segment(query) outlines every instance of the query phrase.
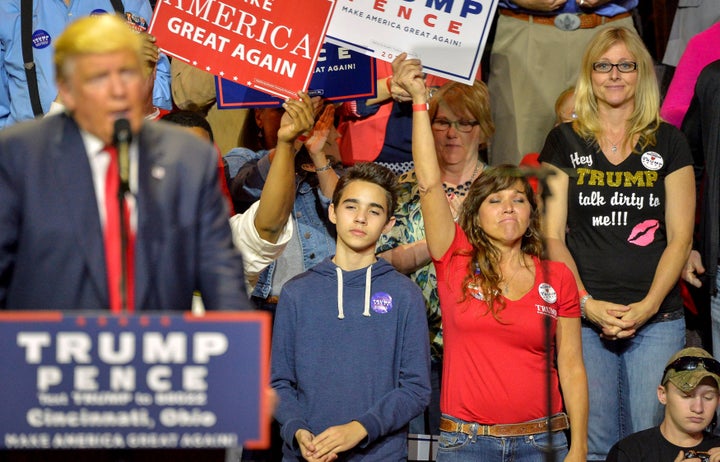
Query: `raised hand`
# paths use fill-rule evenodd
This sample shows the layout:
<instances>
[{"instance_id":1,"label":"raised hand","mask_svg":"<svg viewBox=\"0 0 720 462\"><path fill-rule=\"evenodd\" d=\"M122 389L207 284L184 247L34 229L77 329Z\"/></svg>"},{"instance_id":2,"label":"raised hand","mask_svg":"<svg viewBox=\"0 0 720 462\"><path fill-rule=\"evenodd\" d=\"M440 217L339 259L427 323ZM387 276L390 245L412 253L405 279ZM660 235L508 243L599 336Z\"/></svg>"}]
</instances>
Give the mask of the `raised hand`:
<instances>
[{"instance_id":1,"label":"raised hand","mask_svg":"<svg viewBox=\"0 0 720 462\"><path fill-rule=\"evenodd\" d=\"M415 98L421 96L426 99L426 91L424 77L422 70L422 65L420 59L407 59L407 53L401 53L393 62L393 69L397 69L393 77L393 84L397 85L403 90L408 93L414 102Z\"/></svg>"},{"instance_id":2,"label":"raised hand","mask_svg":"<svg viewBox=\"0 0 720 462\"><path fill-rule=\"evenodd\" d=\"M304 143L314 161L316 157L321 161L324 161L326 146L330 132L334 124L334 119L335 107L331 104L325 105L325 107L320 117L313 128L310 136Z\"/></svg>"},{"instance_id":3,"label":"raised hand","mask_svg":"<svg viewBox=\"0 0 720 462\"><path fill-rule=\"evenodd\" d=\"M299 99L287 99L283 105L285 112L281 119L280 127L278 131L278 142L293 143L296 138L302 134L312 129L314 122L314 108L311 100L307 93L302 92L298 92Z\"/></svg>"}]
</instances>

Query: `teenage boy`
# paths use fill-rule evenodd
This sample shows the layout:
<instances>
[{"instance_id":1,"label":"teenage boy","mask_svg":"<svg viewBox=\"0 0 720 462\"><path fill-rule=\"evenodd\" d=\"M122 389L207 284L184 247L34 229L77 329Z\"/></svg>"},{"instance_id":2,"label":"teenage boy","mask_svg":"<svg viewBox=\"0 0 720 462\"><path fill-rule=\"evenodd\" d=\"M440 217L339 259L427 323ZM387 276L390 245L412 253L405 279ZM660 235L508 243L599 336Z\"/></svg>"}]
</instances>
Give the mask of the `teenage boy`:
<instances>
[{"instance_id":1,"label":"teenage boy","mask_svg":"<svg viewBox=\"0 0 720 462\"><path fill-rule=\"evenodd\" d=\"M720 437L709 433L707 429L714 419L718 405L720 382L720 364L707 352L700 348L693 347L683 349L671 357L664 371L663 378L657 390L658 399L665 407L664 419L660 425L631 435L615 444L609 452L606 462L664 462L688 460L694 462L703 461L720 462Z\"/></svg>"},{"instance_id":2,"label":"teenage boy","mask_svg":"<svg viewBox=\"0 0 720 462\"><path fill-rule=\"evenodd\" d=\"M331 461L341 456L343 461L405 461L407 457L407 423L427 406L430 397L428 332L423 297L418 287L384 260L375 258L375 248L378 238L392 227L395 221L391 214L396 205L395 176L389 169L372 163L359 163L351 168L339 179L329 209L329 217L337 231L336 254L287 282L280 295L273 333L272 358L272 384L281 400L276 413L284 442L283 461Z\"/></svg>"}]
</instances>

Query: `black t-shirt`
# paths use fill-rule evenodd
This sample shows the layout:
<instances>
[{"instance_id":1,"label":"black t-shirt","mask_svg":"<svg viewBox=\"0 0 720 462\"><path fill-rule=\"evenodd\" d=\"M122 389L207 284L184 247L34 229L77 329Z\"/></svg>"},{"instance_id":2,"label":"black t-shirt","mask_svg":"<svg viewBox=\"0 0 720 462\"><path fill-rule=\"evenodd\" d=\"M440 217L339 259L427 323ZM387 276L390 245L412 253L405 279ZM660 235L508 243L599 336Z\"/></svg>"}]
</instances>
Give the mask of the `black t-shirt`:
<instances>
[{"instance_id":1,"label":"black t-shirt","mask_svg":"<svg viewBox=\"0 0 720 462\"><path fill-rule=\"evenodd\" d=\"M610 450L605 462L673 462L681 450L685 450L706 451L714 447L720 447L720 437L708 433L704 433L704 437L702 442L696 446L692 447L684 448L677 446L667 441L661 433L659 427L655 427L635 433L625 438L614 445Z\"/></svg>"},{"instance_id":2,"label":"black t-shirt","mask_svg":"<svg viewBox=\"0 0 720 462\"><path fill-rule=\"evenodd\" d=\"M677 170L693 163L687 142L681 132L672 126L662 123L656 134L656 143L630 155L619 166L609 162L596 143L590 143L579 137L568 124L554 128L548 136L540 157L541 161L547 162L567 172L570 177L568 192L566 243L577 265L580 276L586 288L595 298L621 304L628 304L642 300L649 290L660 258L667 245L665 221L665 178ZM677 286L668 295L660 307L659 314L681 310L682 304Z\"/></svg>"}]
</instances>

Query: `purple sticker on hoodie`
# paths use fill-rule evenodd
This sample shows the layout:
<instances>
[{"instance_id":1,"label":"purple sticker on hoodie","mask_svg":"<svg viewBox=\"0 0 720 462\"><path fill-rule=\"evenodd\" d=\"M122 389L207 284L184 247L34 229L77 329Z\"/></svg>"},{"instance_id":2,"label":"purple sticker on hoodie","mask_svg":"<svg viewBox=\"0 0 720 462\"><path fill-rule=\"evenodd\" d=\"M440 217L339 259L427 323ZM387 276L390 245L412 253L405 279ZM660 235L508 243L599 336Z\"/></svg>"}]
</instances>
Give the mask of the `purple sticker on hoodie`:
<instances>
[{"instance_id":1,"label":"purple sticker on hoodie","mask_svg":"<svg viewBox=\"0 0 720 462\"><path fill-rule=\"evenodd\" d=\"M374 294L371 298L370 304L373 311L380 314L385 314L391 311L393 307L392 304L392 297L388 294L384 292L379 292Z\"/></svg>"}]
</instances>

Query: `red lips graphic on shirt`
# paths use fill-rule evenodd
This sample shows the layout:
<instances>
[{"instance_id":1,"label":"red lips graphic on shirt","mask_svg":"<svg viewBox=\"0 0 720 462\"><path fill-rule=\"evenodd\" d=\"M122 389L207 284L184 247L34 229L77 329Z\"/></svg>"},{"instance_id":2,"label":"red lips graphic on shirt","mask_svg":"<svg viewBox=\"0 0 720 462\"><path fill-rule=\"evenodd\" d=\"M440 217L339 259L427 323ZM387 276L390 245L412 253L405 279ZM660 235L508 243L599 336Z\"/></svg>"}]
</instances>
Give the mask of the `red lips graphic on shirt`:
<instances>
[{"instance_id":1,"label":"red lips graphic on shirt","mask_svg":"<svg viewBox=\"0 0 720 462\"><path fill-rule=\"evenodd\" d=\"M654 241L655 233L659 228L659 221L655 219L649 219L638 224L633 228L627 241L638 246L646 246Z\"/></svg>"}]
</instances>

